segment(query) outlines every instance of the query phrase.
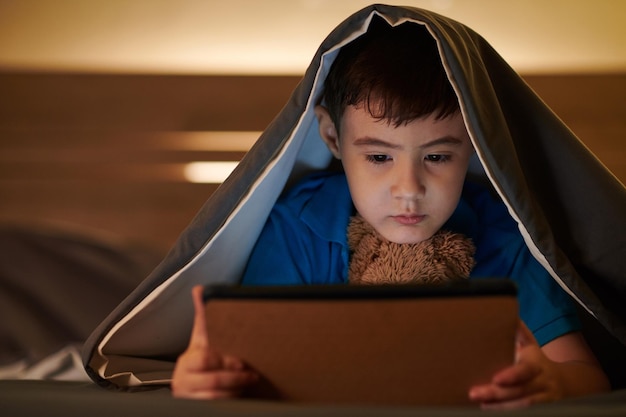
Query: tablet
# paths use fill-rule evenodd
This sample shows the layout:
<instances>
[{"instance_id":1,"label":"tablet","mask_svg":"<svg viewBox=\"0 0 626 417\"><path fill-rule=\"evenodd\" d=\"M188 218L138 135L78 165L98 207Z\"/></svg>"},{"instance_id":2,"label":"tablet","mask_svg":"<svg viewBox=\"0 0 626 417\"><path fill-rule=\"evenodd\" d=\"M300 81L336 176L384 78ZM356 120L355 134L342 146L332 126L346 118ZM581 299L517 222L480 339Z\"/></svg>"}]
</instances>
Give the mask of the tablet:
<instances>
[{"instance_id":1,"label":"tablet","mask_svg":"<svg viewBox=\"0 0 626 417\"><path fill-rule=\"evenodd\" d=\"M439 285L352 286L347 285L313 286L207 286L204 293L209 340L213 349L239 357L261 375L261 380L245 395L257 398L324 404L429 405L469 405L468 390L473 385L488 382L495 372L513 363L518 314L515 283L505 279L478 279Z\"/></svg>"}]
</instances>

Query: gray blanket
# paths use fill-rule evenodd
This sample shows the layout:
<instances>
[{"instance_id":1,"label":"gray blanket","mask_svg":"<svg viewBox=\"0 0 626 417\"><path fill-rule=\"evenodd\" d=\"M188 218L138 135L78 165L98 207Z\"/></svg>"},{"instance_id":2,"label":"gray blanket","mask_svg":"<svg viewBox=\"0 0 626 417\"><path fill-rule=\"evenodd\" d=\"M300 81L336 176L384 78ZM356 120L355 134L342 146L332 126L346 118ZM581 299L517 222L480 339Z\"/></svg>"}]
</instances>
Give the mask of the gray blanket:
<instances>
[{"instance_id":1,"label":"gray blanket","mask_svg":"<svg viewBox=\"0 0 626 417\"><path fill-rule=\"evenodd\" d=\"M307 172L327 168L332 156L317 136L317 123L312 110L327 72L341 44L366 31L372 15L380 15L393 25L406 20L425 25L438 42L443 63L460 101L462 112L477 154L471 174L491 184L508 207L532 253L562 287L620 344L626 343L626 215L626 189L593 155L490 46L486 40L462 24L430 12L412 8L375 5L358 12L339 25L322 43L305 75L289 101L228 179L209 199L157 269L132 292L95 330L84 347L83 358L87 372L100 385L120 389L131 389L168 383L174 361L186 346L191 326L192 312L189 289L196 284L222 283L237 284L256 239L272 206L283 190Z\"/></svg>"}]
</instances>

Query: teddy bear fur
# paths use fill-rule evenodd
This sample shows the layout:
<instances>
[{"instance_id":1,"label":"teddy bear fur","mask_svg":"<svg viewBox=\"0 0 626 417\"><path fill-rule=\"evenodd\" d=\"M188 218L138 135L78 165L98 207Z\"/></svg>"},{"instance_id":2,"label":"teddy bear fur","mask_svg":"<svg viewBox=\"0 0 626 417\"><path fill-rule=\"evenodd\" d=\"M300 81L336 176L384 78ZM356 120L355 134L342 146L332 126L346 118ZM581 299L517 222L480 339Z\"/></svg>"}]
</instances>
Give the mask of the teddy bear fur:
<instances>
[{"instance_id":1,"label":"teddy bear fur","mask_svg":"<svg viewBox=\"0 0 626 417\"><path fill-rule=\"evenodd\" d=\"M443 230L439 231L429 239L415 244L399 244L388 241L372 228L359 214L351 218L348 230L348 241L351 253L351 258L349 268L349 283L354 284L436 284L468 278L475 263L474 259L475 247L472 241L464 235Z\"/></svg>"}]
</instances>

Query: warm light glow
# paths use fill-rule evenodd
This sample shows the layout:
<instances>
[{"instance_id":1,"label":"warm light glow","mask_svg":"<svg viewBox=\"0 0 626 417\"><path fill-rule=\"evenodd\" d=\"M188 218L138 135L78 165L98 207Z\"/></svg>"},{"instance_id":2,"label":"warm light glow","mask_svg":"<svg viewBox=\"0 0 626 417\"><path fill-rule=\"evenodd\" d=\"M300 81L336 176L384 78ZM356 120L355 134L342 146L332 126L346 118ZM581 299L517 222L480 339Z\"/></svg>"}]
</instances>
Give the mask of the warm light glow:
<instances>
[{"instance_id":1,"label":"warm light glow","mask_svg":"<svg viewBox=\"0 0 626 417\"><path fill-rule=\"evenodd\" d=\"M187 181L195 183L212 183L217 184L222 183L235 168L239 162L237 161L199 161L187 164L184 169L184 176Z\"/></svg>"},{"instance_id":2,"label":"warm light glow","mask_svg":"<svg viewBox=\"0 0 626 417\"><path fill-rule=\"evenodd\" d=\"M152 144L162 149L166 149L196 151L206 151L247 152L256 141L262 132L258 131L188 131L182 132L178 131L176 132L166 132L160 133L152 140Z\"/></svg>"},{"instance_id":3,"label":"warm light glow","mask_svg":"<svg viewBox=\"0 0 626 417\"><path fill-rule=\"evenodd\" d=\"M18 70L40 70L197 74L303 74L319 45L330 31L348 16L374 1L370 0L278 0L221 2L204 0L132 0L106 0L0 1L0 68ZM446 15L467 25L483 36L516 70L528 73L549 72L621 72L626 66L625 18L626 2L619 0L520 0L516 1L488 0L413 0L405 3Z\"/></svg>"}]
</instances>

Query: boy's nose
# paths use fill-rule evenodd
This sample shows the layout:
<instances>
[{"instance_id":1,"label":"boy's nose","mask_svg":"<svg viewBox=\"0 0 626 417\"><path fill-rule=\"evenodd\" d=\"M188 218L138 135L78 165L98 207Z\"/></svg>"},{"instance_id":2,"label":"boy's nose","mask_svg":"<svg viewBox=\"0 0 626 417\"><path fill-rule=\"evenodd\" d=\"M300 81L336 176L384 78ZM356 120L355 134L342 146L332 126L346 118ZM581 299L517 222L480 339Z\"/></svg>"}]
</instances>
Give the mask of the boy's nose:
<instances>
[{"instance_id":1,"label":"boy's nose","mask_svg":"<svg viewBox=\"0 0 626 417\"><path fill-rule=\"evenodd\" d=\"M395 198L407 200L416 200L422 198L425 193L425 186L418 168L412 167L408 167L398 171L392 188L392 194Z\"/></svg>"}]
</instances>

